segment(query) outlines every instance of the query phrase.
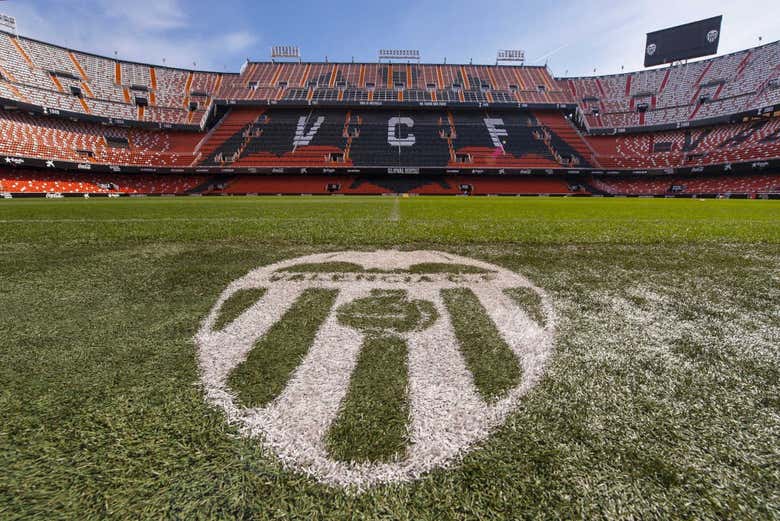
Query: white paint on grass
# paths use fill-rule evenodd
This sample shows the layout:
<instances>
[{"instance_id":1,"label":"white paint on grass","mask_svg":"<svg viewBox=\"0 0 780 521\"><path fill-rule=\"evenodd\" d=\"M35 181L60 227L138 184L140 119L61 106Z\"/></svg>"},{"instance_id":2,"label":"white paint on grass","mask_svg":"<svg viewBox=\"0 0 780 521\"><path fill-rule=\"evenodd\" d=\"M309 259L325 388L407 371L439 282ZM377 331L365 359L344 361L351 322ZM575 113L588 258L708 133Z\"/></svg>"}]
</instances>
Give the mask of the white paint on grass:
<instances>
[{"instance_id":1,"label":"white paint on grass","mask_svg":"<svg viewBox=\"0 0 780 521\"><path fill-rule=\"evenodd\" d=\"M390 216L389 220L392 222L399 222L401 218L400 213L400 197L394 197L393 207L392 207Z\"/></svg>"},{"instance_id":2,"label":"white paint on grass","mask_svg":"<svg viewBox=\"0 0 780 521\"><path fill-rule=\"evenodd\" d=\"M522 397L539 382L553 348L554 318L550 297L522 276L488 263L444 253L425 251L379 251L318 254L290 260L258 269L229 285L208 315L196 337L202 381L208 401L224 409L230 422L237 424L245 435L258 437L286 466L306 473L326 484L364 488L375 484L412 480L431 470L453 464L500 426ZM439 317L429 328L403 335L409 349L410 434L412 442L401 460L385 463L344 463L329 457L325 438L345 399L364 338L362 333L338 323L335 309L370 295L372 290L406 290L411 299L429 301L436 307ZM254 346L309 287L339 290L335 304L316 335L315 340L280 396L264 408L242 408L227 385L229 374L245 360ZM487 404L479 395L461 352L441 290L450 288L467 288L474 291L503 338L515 354L523 370L522 382L495 404ZM221 332L212 330L222 305L238 290L266 287L266 294ZM398 270L402 273L380 274L301 273L290 277L290 271L278 272L299 264L356 263L365 269ZM544 327L534 322L504 291L523 286L539 294L547 320ZM404 274L411 266L424 263L466 265L484 269L486 273L477 275L433 274L426 276Z\"/></svg>"}]
</instances>

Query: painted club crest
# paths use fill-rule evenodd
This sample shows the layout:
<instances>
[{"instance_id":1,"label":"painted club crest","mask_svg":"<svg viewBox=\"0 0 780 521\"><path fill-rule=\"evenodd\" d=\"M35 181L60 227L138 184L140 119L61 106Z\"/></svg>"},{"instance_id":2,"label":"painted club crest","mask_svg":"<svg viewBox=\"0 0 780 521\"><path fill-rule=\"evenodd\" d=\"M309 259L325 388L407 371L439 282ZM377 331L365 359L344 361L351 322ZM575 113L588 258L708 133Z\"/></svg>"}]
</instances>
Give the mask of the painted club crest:
<instances>
[{"instance_id":1,"label":"painted club crest","mask_svg":"<svg viewBox=\"0 0 780 521\"><path fill-rule=\"evenodd\" d=\"M707 33L706 37L707 41L711 44L715 42L718 39L719 35L719 31L717 30L712 30Z\"/></svg>"},{"instance_id":2,"label":"painted club crest","mask_svg":"<svg viewBox=\"0 0 780 521\"><path fill-rule=\"evenodd\" d=\"M491 264L446 253L427 251L380 251L315 254L256 269L228 286L195 335L202 381L208 401L224 410L229 420L239 426L243 434L256 438L286 465L329 485L367 487L375 484L413 480L428 471L455 463L502 424L521 398L540 381L553 347L554 315L550 298L521 275ZM399 456L387 461L348 461L332 456L326 438L341 413L362 350L377 341L404 346L407 379L408 443ZM278 393L260 406L244 406L230 386L230 376L262 342L273 328L312 291L328 291L332 296L307 349ZM521 377L493 401L480 394L468 357L463 352L464 335L474 337L457 326L460 317L453 313L453 295L466 295L493 328L519 368ZM216 327L222 306L241 291L260 291L258 300L227 325ZM534 314L512 297L517 290L533 296L539 304Z\"/></svg>"},{"instance_id":3,"label":"painted club crest","mask_svg":"<svg viewBox=\"0 0 780 521\"><path fill-rule=\"evenodd\" d=\"M646 51L648 56L654 56L657 50L657 45L653 43L648 45Z\"/></svg>"}]
</instances>

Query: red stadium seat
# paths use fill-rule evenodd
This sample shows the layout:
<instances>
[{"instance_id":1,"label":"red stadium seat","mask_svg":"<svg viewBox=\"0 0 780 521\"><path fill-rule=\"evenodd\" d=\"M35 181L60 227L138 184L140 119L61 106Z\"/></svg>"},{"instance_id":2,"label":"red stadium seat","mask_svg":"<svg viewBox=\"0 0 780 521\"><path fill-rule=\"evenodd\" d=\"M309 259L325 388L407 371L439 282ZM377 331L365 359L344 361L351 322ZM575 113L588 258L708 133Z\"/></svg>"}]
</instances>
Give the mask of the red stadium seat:
<instances>
[{"instance_id":1,"label":"red stadium seat","mask_svg":"<svg viewBox=\"0 0 780 521\"><path fill-rule=\"evenodd\" d=\"M6 165L55 162L48 171L5 180L24 192L80 192L93 186L89 176L52 171L57 168L74 169L76 163L141 168L144 173L171 168L170 186L163 186L157 178L109 176L93 178L122 180L128 190L183 193L193 189L185 172L238 176L223 179L226 191L322 192L327 172L356 174L339 179L346 193L380 193L397 190L425 193L460 193L459 188L426 181L426 175L488 175L473 179L473 193L544 193L567 194L588 192L664 194L672 177L656 177L660 170L730 172L737 163L741 172L766 169L780 153L780 102L780 41L703 61L619 75L554 79L547 67L397 63L247 63L239 74L222 74L143 64L102 57L0 32L0 151ZM568 182L565 176L578 175L585 180L590 170L648 171L647 182L631 178L610 186L607 178L593 177L593 189ZM705 176L708 184L686 183L684 190L764 189L763 180L732 186L733 176L716 182ZM242 176L253 169L305 174L314 169L322 178L283 177L250 179ZM376 183L378 172L418 178ZM355 181L369 170L373 180ZM559 179L537 176L558 171ZM513 174L534 174L522 181ZM513 176L488 177L502 172Z\"/></svg>"}]
</instances>

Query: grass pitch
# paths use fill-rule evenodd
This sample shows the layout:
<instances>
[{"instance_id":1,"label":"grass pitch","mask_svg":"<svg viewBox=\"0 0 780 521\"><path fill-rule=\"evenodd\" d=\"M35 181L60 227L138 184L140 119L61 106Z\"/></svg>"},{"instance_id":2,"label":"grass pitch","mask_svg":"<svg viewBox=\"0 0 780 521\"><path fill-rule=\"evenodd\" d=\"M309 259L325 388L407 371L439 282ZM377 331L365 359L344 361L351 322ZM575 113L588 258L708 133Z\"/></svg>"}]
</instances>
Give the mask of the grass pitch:
<instances>
[{"instance_id":1,"label":"grass pitch","mask_svg":"<svg viewBox=\"0 0 780 521\"><path fill-rule=\"evenodd\" d=\"M5 519L484 519L779 519L780 508L780 203L768 201L470 198L216 198L105 200L0 201L0 518ZM552 297L558 319L555 352L543 380L493 436L451 469L438 470L413 483L375 487L363 493L332 488L285 469L255 441L243 438L202 398L192 337L226 285L259 266L315 252L380 248L442 250L490 262L526 275ZM261 370L289 374L289 364L283 359ZM340 453L350 452L344 442L362 432L339 432ZM250 301L231 303L225 313L236 315ZM279 331L279 338L295 339L296 331ZM300 357L298 346L279 346ZM361 421L340 422L342 430Z\"/></svg>"}]
</instances>

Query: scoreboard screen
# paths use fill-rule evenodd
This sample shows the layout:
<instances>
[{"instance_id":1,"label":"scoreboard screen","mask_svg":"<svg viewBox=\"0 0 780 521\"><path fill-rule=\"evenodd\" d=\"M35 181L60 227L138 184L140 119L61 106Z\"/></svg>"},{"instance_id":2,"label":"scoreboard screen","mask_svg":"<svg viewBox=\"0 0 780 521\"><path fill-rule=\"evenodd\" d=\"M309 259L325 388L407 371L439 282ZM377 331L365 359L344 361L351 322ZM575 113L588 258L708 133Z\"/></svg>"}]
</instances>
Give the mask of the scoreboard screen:
<instances>
[{"instance_id":1,"label":"scoreboard screen","mask_svg":"<svg viewBox=\"0 0 780 521\"><path fill-rule=\"evenodd\" d=\"M648 67L716 54L718 50L721 32L722 16L716 17L650 33L648 33L645 51L645 67Z\"/></svg>"}]
</instances>

